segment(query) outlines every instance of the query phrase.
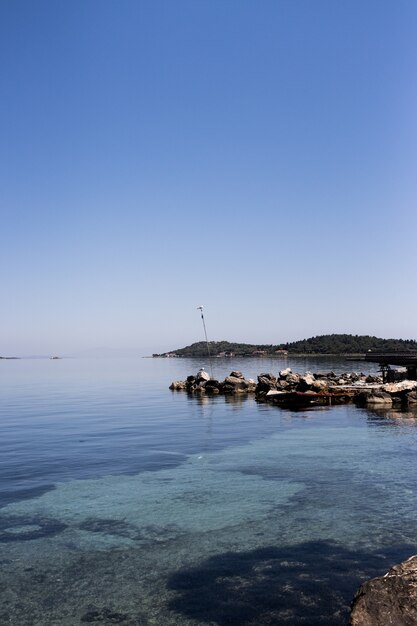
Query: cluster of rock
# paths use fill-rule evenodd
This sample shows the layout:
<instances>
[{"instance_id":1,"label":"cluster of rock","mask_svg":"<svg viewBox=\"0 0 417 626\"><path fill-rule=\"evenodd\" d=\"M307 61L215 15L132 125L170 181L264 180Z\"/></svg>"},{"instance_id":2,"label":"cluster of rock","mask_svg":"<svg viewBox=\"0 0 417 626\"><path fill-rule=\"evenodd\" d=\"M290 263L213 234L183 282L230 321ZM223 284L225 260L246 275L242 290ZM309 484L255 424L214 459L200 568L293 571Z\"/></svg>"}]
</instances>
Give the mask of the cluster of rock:
<instances>
[{"instance_id":1,"label":"cluster of rock","mask_svg":"<svg viewBox=\"0 0 417 626\"><path fill-rule=\"evenodd\" d=\"M369 405L389 407L391 406L398 407L408 407L417 406L417 381L411 380L405 380L395 383L387 383L376 387L375 389L359 392L354 398L357 404L364 405Z\"/></svg>"},{"instance_id":2,"label":"cluster of rock","mask_svg":"<svg viewBox=\"0 0 417 626\"><path fill-rule=\"evenodd\" d=\"M170 390L184 390L190 393L223 394L228 395L245 393L255 393L256 387L256 382L252 379L246 379L240 371L232 371L231 374L222 381L212 379L206 371L202 369L195 375L189 375L185 381L174 381L170 386Z\"/></svg>"},{"instance_id":3,"label":"cluster of rock","mask_svg":"<svg viewBox=\"0 0 417 626\"><path fill-rule=\"evenodd\" d=\"M185 381L175 381L170 386L170 390L184 390L191 394L221 394L228 395L253 393L258 401L276 403L301 401L316 403L332 401L341 403L352 401L364 406L417 406L417 381L404 380L400 382L383 384L382 377L378 376L352 372L347 372L340 375L333 372L325 373L310 373L298 374L288 368L279 372L278 376L268 373L259 374L256 382L252 379L247 379L240 371L233 371L222 381L211 378L209 374L202 369L195 375L189 375Z\"/></svg>"},{"instance_id":4,"label":"cluster of rock","mask_svg":"<svg viewBox=\"0 0 417 626\"><path fill-rule=\"evenodd\" d=\"M407 560L393 567L383 576L372 579L362 585L353 600L349 626L380 626L384 625L409 626L417 623L417 556L413 556Z\"/></svg>"},{"instance_id":5,"label":"cluster of rock","mask_svg":"<svg viewBox=\"0 0 417 626\"><path fill-rule=\"evenodd\" d=\"M382 377L360 374L353 372L347 372L340 375L333 372L325 373L314 373L308 372L301 374L293 372L289 367L279 372L277 377L271 374L261 374L258 378L258 384L256 390L257 399L267 401L270 399L279 398L279 394L286 393L300 393L313 395L318 394L327 395L330 393L334 393L341 388L347 390L348 388L356 386L358 389L367 385L382 384Z\"/></svg>"}]
</instances>

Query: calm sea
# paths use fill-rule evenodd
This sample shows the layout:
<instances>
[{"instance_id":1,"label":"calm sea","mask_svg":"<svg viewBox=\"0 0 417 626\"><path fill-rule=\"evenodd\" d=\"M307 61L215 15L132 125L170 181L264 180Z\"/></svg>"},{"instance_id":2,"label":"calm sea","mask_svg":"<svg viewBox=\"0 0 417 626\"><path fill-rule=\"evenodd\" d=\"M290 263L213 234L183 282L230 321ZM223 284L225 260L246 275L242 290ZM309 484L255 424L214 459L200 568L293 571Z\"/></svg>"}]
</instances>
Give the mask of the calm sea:
<instances>
[{"instance_id":1,"label":"calm sea","mask_svg":"<svg viewBox=\"0 0 417 626\"><path fill-rule=\"evenodd\" d=\"M345 625L352 596L363 579L384 573L391 565L417 552L417 414L388 411L376 413L350 405L293 412L256 403L253 398L191 398L168 390L171 380L184 378L207 363L182 359L81 359L0 361L0 624L18 626L69 626L91 624L180 626ZM296 371L371 371L368 364L319 359L215 360L215 376L222 377L238 368L248 377L289 366Z\"/></svg>"}]
</instances>

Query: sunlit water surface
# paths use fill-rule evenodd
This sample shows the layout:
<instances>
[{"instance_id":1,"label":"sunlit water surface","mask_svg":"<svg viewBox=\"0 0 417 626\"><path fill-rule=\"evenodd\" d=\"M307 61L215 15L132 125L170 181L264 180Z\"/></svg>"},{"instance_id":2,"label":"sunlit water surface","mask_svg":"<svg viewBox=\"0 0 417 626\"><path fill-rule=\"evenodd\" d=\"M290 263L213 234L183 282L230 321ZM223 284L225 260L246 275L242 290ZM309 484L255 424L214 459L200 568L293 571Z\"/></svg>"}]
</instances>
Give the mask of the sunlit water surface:
<instances>
[{"instance_id":1,"label":"sunlit water surface","mask_svg":"<svg viewBox=\"0 0 417 626\"><path fill-rule=\"evenodd\" d=\"M0 597L0 624L19 626L71 626L89 623L133 625L341 625L346 623L352 596L363 579L383 573L394 563L417 552L417 415L388 411L377 414L350 405L293 412L255 403L254 398L194 398L167 389L171 381L195 372L203 363L184 359L126 359L0 360ZM290 366L297 371L371 371L369 364L320 359L215 360L215 375L221 377L238 368L249 377Z\"/></svg>"}]
</instances>

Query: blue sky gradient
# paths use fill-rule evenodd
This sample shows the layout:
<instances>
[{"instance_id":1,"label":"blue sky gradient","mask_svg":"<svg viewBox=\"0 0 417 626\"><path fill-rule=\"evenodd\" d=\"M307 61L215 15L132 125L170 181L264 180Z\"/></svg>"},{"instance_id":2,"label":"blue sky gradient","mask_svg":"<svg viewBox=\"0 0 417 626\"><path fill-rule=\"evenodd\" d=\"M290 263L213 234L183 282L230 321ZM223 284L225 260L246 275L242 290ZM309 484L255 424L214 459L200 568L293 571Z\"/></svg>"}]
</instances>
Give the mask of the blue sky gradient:
<instances>
[{"instance_id":1,"label":"blue sky gradient","mask_svg":"<svg viewBox=\"0 0 417 626\"><path fill-rule=\"evenodd\" d=\"M417 4L412 0L271 0L146 0L4 0L0 5L0 52L2 61L0 111L1 230L0 273L2 292L0 354L71 353L99 346L136 350L141 354L168 350L203 338L196 305L204 304L210 339L274 343L331 332L344 332L416 339L415 238L417 222Z\"/></svg>"}]
</instances>

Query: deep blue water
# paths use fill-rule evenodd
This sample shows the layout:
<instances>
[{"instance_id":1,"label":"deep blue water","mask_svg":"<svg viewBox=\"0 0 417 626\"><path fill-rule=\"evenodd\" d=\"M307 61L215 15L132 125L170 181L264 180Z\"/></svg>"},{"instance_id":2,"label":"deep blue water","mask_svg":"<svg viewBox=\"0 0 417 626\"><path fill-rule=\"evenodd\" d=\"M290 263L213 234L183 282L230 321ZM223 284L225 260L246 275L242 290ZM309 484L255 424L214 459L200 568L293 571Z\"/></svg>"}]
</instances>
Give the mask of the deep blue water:
<instances>
[{"instance_id":1,"label":"deep blue water","mask_svg":"<svg viewBox=\"0 0 417 626\"><path fill-rule=\"evenodd\" d=\"M194 398L167 390L171 380L184 378L204 364L186 359L127 359L0 360L0 563L0 623L26 626L81 625L87 623L194 625L346 624L350 600L359 584L368 577L384 573L392 564L417 552L417 414L394 411L372 412L349 405L293 412L255 403L254 398ZM368 364L319 359L269 360L215 360L215 376L222 377L239 368L249 377L290 366L296 371L370 371Z\"/></svg>"}]
</instances>

